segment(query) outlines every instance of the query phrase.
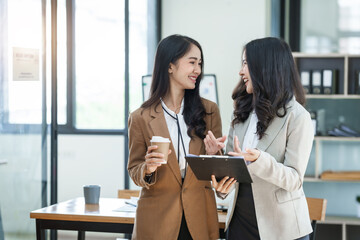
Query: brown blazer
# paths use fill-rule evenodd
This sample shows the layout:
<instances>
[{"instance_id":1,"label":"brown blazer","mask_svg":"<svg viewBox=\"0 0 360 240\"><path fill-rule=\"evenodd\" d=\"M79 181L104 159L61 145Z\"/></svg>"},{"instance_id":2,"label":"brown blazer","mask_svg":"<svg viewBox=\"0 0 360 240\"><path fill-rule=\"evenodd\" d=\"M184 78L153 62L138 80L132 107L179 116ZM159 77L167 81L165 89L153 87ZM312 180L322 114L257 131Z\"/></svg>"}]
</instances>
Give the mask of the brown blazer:
<instances>
[{"instance_id":1,"label":"brown blazer","mask_svg":"<svg viewBox=\"0 0 360 240\"><path fill-rule=\"evenodd\" d=\"M161 166L157 169L150 184L144 181L145 171L145 155L151 139L153 135L165 137L171 139L168 131L166 122L163 111L160 103L146 109L139 108L130 115L128 123L129 131L129 154L128 171L130 176L136 185L142 187L137 209L133 233L133 239L155 239L159 240L164 239L169 240L178 238L183 211L184 212L188 228L194 240L201 240L218 239L219 229L215 198L210 181L198 181L189 166L183 184L181 177L180 170L173 145L170 146L172 152L168 158L168 163ZM206 110L207 114L205 118L206 126L206 131L211 130L217 138L222 136L219 110L216 104L208 100L202 99L203 104ZM202 139L194 134L190 142L189 153L198 155L205 154L205 147Z\"/></svg>"}]
</instances>

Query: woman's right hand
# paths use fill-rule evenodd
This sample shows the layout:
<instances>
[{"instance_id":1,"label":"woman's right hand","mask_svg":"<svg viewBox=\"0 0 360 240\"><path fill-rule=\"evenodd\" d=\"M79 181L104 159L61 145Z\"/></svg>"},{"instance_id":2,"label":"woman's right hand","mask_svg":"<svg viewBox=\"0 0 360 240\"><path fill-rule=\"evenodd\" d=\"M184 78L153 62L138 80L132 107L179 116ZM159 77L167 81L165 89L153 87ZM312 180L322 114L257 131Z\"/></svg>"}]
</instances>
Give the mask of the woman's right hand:
<instances>
[{"instance_id":1,"label":"woman's right hand","mask_svg":"<svg viewBox=\"0 0 360 240\"><path fill-rule=\"evenodd\" d=\"M155 145L152 146L149 146L147 152L145 156L145 160L146 164L145 174L150 174L154 172L161 164L165 162L166 164L166 160L164 158L164 154L155 152L152 152L159 147ZM170 149L168 154L170 155L171 151Z\"/></svg>"},{"instance_id":2,"label":"woman's right hand","mask_svg":"<svg viewBox=\"0 0 360 240\"><path fill-rule=\"evenodd\" d=\"M224 194L228 194L230 192L231 188L236 182L237 181L233 178L230 178L227 176L223 178L223 179L218 182L217 181L214 174L211 177L212 181L212 185L216 190L216 191Z\"/></svg>"},{"instance_id":3,"label":"woman's right hand","mask_svg":"<svg viewBox=\"0 0 360 240\"><path fill-rule=\"evenodd\" d=\"M208 131L208 133L204 139L205 148L207 156L208 155L213 155L217 153L219 153L217 152L225 147L224 141L225 143L226 137L226 136L221 137L219 138L215 138L214 134L210 131Z\"/></svg>"}]
</instances>

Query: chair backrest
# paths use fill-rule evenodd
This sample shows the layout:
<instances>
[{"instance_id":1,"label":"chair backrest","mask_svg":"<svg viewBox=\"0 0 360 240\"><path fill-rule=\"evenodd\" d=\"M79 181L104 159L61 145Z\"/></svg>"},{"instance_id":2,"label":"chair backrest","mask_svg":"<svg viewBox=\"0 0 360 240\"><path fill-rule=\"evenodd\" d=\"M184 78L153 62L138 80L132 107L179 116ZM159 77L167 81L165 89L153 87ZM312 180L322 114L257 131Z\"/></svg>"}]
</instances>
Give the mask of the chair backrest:
<instances>
[{"instance_id":1,"label":"chair backrest","mask_svg":"<svg viewBox=\"0 0 360 240\"><path fill-rule=\"evenodd\" d=\"M310 235L310 240L315 240L316 234L316 224L318 220L325 220L325 216L326 210L327 201L326 199L312 198L305 198L307 199L307 203L308 205L310 218L313 231Z\"/></svg>"},{"instance_id":2,"label":"chair backrest","mask_svg":"<svg viewBox=\"0 0 360 240\"><path fill-rule=\"evenodd\" d=\"M312 221L325 220L325 215L326 211L327 201L326 199L314 198L312 198L306 197L309 210L310 218Z\"/></svg>"},{"instance_id":3,"label":"chair backrest","mask_svg":"<svg viewBox=\"0 0 360 240\"><path fill-rule=\"evenodd\" d=\"M139 197L140 191L138 190L131 190L126 189L122 190L118 190L118 198L122 198L129 199L132 197Z\"/></svg>"}]
</instances>

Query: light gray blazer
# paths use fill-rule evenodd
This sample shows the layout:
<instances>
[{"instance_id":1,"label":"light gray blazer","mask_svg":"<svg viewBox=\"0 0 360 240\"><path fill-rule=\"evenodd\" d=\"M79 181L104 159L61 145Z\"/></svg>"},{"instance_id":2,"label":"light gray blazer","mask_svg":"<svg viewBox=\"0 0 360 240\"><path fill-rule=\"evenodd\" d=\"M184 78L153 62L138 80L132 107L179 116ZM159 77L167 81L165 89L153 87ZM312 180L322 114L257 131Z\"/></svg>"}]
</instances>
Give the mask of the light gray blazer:
<instances>
[{"instance_id":1,"label":"light gray blazer","mask_svg":"<svg viewBox=\"0 0 360 240\"><path fill-rule=\"evenodd\" d=\"M256 147L261 153L258 159L247 166L253 181L252 189L258 226L260 236L262 240L290 240L299 238L312 232L307 203L302 186L305 173L313 143L314 132L310 116L310 114L294 99L289 102L286 116L282 118L277 117L273 119L266 131L266 135L259 141ZM233 140L234 134L239 137L240 147L243 143L244 137L250 121L250 117L243 123L238 124L230 128L226 150L228 152L233 150ZM232 197L230 201L226 222L226 229L227 229L233 215L239 188L239 184L235 184L235 194L231 194Z\"/></svg>"}]
</instances>

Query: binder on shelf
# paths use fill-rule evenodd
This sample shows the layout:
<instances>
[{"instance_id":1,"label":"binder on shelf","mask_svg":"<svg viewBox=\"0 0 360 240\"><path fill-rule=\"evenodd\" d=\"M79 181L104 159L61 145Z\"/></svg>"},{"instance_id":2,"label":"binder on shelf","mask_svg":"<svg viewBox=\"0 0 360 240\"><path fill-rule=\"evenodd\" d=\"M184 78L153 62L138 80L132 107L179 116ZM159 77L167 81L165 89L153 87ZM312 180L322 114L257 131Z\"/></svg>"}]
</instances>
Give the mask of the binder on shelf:
<instances>
[{"instance_id":1,"label":"binder on shelf","mask_svg":"<svg viewBox=\"0 0 360 240\"><path fill-rule=\"evenodd\" d=\"M360 132L357 131L353 129L346 125L342 124L339 127L341 130L346 132L350 134L354 137L360 137Z\"/></svg>"},{"instance_id":2,"label":"binder on shelf","mask_svg":"<svg viewBox=\"0 0 360 240\"><path fill-rule=\"evenodd\" d=\"M310 72L311 71L301 71L300 78L301 78L301 82L305 92L305 94L309 94L312 93L311 89Z\"/></svg>"},{"instance_id":3,"label":"binder on shelf","mask_svg":"<svg viewBox=\"0 0 360 240\"><path fill-rule=\"evenodd\" d=\"M323 93L322 88L322 84L321 71L319 70L315 70L313 71L312 72L312 76L311 80L312 84L312 93L315 94L321 94Z\"/></svg>"},{"instance_id":4,"label":"binder on shelf","mask_svg":"<svg viewBox=\"0 0 360 240\"><path fill-rule=\"evenodd\" d=\"M328 135L333 136L351 137L360 137L360 132L357 131L346 125L342 124L340 124L340 126L328 131Z\"/></svg>"},{"instance_id":5,"label":"binder on shelf","mask_svg":"<svg viewBox=\"0 0 360 240\"><path fill-rule=\"evenodd\" d=\"M323 76L322 82L323 80L323 93L326 94L336 94L338 93L338 89L337 84L338 86L337 74L337 70L335 69L327 69L323 70L322 76Z\"/></svg>"}]
</instances>

